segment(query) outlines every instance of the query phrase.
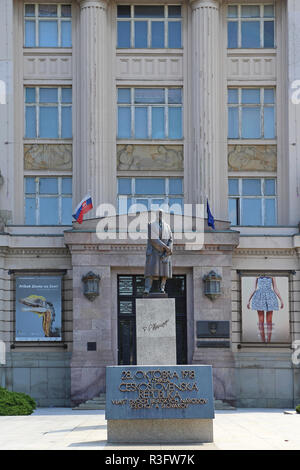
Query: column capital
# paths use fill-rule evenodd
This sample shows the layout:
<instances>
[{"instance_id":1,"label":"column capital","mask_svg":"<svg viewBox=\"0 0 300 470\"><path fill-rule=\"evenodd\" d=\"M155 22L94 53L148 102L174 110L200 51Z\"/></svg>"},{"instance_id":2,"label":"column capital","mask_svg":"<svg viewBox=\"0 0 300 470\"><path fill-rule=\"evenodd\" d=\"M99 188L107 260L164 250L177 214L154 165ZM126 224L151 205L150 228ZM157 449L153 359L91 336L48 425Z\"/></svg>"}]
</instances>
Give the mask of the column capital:
<instances>
[{"instance_id":1,"label":"column capital","mask_svg":"<svg viewBox=\"0 0 300 470\"><path fill-rule=\"evenodd\" d=\"M219 0L190 0L191 8L194 10L200 8L213 8L218 9L219 7Z\"/></svg>"},{"instance_id":2,"label":"column capital","mask_svg":"<svg viewBox=\"0 0 300 470\"><path fill-rule=\"evenodd\" d=\"M81 9L88 8L100 8L105 9L107 8L108 0L77 0L78 4L79 4Z\"/></svg>"}]
</instances>

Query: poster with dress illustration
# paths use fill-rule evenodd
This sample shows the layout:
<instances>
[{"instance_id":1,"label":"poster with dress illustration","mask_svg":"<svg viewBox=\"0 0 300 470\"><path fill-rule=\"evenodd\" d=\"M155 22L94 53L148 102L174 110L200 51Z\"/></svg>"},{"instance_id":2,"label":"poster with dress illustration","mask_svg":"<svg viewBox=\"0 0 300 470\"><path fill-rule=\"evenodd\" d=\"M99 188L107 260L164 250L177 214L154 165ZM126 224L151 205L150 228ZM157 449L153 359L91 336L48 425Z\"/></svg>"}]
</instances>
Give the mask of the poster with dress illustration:
<instances>
[{"instance_id":1,"label":"poster with dress illustration","mask_svg":"<svg viewBox=\"0 0 300 470\"><path fill-rule=\"evenodd\" d=\"M290 341L289 326L289 301L288 280L288 276L274 276L262 274L257 276L242 276L241 280L242 300L242 342L268 343L286 343Z\"/></svg>"},{"instance_id":2,"label":"poster with dress illustration","mask_svg":"<svg viewBox=\"0 0 300 470\"><path fill-rule=\"evenodd\" d=\"M17 276L16 281L16 341L61 341L62 338L61 333L62 320L61 311L61 294L62 280L60 276Z\"/></svg>"}]
</instances>

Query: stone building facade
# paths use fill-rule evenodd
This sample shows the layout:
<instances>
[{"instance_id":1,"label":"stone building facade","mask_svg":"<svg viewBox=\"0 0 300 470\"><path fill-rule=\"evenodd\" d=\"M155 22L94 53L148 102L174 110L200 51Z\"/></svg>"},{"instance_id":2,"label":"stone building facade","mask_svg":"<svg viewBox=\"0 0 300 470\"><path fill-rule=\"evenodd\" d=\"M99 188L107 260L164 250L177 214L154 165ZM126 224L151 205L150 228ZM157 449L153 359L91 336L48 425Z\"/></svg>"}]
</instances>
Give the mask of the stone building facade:
<instances>
[{"instance_id":1,"label":"stone building facade","mask_svg":"<svg viewBox=\"0 0 300 470\"><path fill-rule=\"evenodd\" d=\"M156 204L209 204L215 220L215 230L205 223L203 246L196 249L181 239L174 240L173 277L168 286L170 296L176 297L178 363L213 365L215 398L241 407L292 407L300 402L300 382L297 346L300 336L300 142L299 82L300 78L300 6L298 0L241 1L225 0L184 0L172 2L93 0L45 1L1 0L0 11L0 329L1 338L0 386L31 394L41 406L70 406L105 392L105 365L135 363L135 297L141 296L146 242L129 236L99 239L96 233L103 203L117 208L111 220L118 225L128 199L131 203ZM34 278L37 282L50 277L62 280L59 302L60 334L56 340L34 336L20 310L20 279ZM262 341L257 312L246 307L247 282L262 277L275 278L285 302L283 311L274 309L272 340ZM92 196L94 209L86 215L82 225L72 221L72 210L87 193ZM99 295L92 301L85 296L82 277L91 271L100 276ZM220 278L220 294L212 297L205 292L204 278L213 270ZM248 320L255 330L254 339L249 337ZM41 324L42 319L36 314L31 325Z\"/></svg>"}]
</instances>

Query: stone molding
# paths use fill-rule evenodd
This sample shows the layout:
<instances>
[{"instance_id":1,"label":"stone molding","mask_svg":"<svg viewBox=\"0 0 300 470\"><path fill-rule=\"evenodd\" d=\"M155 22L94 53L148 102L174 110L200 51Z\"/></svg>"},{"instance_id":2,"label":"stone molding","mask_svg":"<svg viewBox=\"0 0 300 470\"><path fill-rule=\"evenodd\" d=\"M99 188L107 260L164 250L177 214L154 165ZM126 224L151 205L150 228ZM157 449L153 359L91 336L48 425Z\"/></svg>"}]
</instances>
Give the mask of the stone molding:
<instances>
[{"instance_id":1,"label":"stone molding","mask_svg":"<svg viewBox=\"0 0 300 470\"><path fill-rule=\"evenodd\" d=\"M105 0L77 0L79 4L81 9L90 8L97 8L106 9L107 7L107 1Z\"/></svg>"},{"instance_id":2,"label":"stone molding","mask_svg":"<svg viewBox=\"0 0 300 470\"><path fill-rule=\"evenodd\" d=\"M293 248L287 249L279 249L281 248L275 249L250 249L252 248L243 249L235 248L234 251L233 255L242 256L256 255L263 256L294 256L297 251Z\"/></svg>"},{"instance_id":3,"label":"stone molding","mask_svg":"<svg viewBox=\"0 0 300 470\"><path fill-rule=\"evenodd\" d=\"M219 0L190 0L190 2L192 10L198 9L201 8L212 8L219 9Z\"/></svg>"}]
</instances>

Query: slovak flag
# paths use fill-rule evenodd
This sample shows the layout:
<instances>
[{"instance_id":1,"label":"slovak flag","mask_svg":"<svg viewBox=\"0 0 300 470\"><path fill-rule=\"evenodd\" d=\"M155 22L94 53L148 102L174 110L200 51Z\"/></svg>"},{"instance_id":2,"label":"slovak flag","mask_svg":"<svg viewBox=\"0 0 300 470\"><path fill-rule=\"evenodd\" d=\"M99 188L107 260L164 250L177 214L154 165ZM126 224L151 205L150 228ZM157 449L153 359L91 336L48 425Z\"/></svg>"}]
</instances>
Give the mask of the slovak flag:
<instances>
[{"instance_id":1,"label":"slovak flag","mask_svg":"<svg viewBox=\"0 0 300 470\"><path fill-rule=\"evenodd\" d=\"M74 218L80 225L83 221L83 215L90 211L93 208L92 199L90 195L87 195L77 206L73 215Z\"/></svg>"}]
</instances>

